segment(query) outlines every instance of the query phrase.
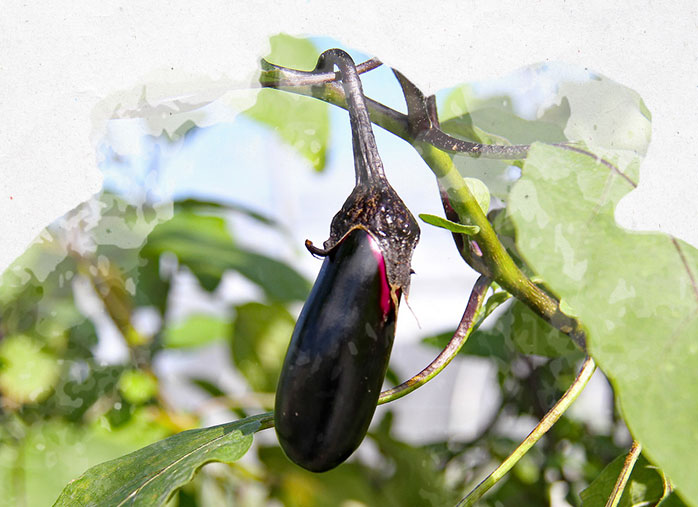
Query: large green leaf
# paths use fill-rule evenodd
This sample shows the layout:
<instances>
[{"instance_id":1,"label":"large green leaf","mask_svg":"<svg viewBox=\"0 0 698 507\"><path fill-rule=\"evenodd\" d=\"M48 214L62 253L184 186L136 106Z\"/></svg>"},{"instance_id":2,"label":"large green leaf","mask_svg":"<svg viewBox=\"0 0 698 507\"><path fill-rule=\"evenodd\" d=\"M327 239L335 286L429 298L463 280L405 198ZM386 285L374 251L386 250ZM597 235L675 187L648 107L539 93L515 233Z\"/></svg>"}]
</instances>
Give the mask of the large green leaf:
<instances>
[{"instance_id":1,"label":"large green leaf","mask_svg":"<svg viewBox=\"0 0 698 507\"><path fill-rule=\"evenodd\" d=\"M522 178L512 189L509 209L516 226L517 247L528 263L564 301L567 311L579 317L587 330L589 351L614 385L623 414L634 437L642 443L648 456L663 469L687 498L698 498L698 484L695 480L695 471L698 467L698 402L698 271L698 250L665 234L632 232L619 228L614 219L614 210L619 199L636 186L639 161L632 153L608 161L570 150L534 144L525 163Z\"/></svg>"},{"instance_id":2,"label":"large green leaf","mask_svg":"<svg viewBox=\"0 0 698 507\"><path fill-rule=\"evenodd\" d=\"M142 251L143 258L155 259L165 252L170 252L177 256L179 262L189 268L206 290L213 291L217 286L226 270L235 270L262 288L270 299L278 301L304 300L307 295L310 286L308 281L288 265L263 255L248 251L235 245L222 217L200 215L184 211L175 214L172 219L157 226L149 236L147 242Z\"/></svg>"},{"instance_id":3,"label":"large green leaf","mask_svg":"<svg viewBox=\"0 0 698 507\"><path fill-rule=\"evenodd\" d=\"M55 506L96 505L133 505L152 506L164 504L177 489L191 480L198 469L206 463L217 461L227 463L235 462L246 453L252 442L252 434L271 425L272 415L267 413L209 428L184 431L134 452L91 468L65 488L56 502Z\"/></svg>"},{"instance_id":4,"label":"large green leaf","mask_svg":"<svg viewBox=\"0 0 698 507\"><path fill-rule=\"evenodd\" d=\"M619 503L618 507L631 507L647 501L646 505L655 505L664 494L664 483L659 471L641 455L634 466ZM582 507L605 507L609 497L622 470L626 455L621 455L608 465L594 481L580 495L582 499Z\"/></svg>"},{"instance_id":5,"label":"large green leaf","mask_svg":"<svg viewBox=\"0 0 698 507\"><path fill-rule=\"evenodd\" d=\"M325 168L327 144L329 139L329 118L328 105L311 98L269 89L263 89L259 92L255 105L244 112L250 117L274 129L284 141L298 151L300 155L307 159L318 172ZM312 70L315 66L319 53L316 47L308 39L299 39L283 34L271 38L271 53L265 57L271 63L298 69Z\"/></svg>"}]
</instances>

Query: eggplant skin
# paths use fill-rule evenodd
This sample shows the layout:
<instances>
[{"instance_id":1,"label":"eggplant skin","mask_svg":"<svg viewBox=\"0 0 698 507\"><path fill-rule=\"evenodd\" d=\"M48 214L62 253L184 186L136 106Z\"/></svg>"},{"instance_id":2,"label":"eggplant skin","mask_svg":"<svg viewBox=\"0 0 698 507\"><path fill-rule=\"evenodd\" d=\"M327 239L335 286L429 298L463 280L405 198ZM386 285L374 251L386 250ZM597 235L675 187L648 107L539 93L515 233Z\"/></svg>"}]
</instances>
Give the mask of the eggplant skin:
<instances>
[{"instance_id":1,"label":"eggplant skin","mask_svg":"<svg viewBox=\"0 0 698 507\"><path fill-rule=\"evenodd\" d=\"M361 443L371 422L387 368L394 337L397 309L390 296L390 290L385 271L385 264L377 242L366 230L357 228L345 236L327 255L317 279L300 315L293 333L279 380L275 402L275 426L280 444L289 459L307 470L321 472L334 468L348 458Z\"/></svg>"}]
</instances>

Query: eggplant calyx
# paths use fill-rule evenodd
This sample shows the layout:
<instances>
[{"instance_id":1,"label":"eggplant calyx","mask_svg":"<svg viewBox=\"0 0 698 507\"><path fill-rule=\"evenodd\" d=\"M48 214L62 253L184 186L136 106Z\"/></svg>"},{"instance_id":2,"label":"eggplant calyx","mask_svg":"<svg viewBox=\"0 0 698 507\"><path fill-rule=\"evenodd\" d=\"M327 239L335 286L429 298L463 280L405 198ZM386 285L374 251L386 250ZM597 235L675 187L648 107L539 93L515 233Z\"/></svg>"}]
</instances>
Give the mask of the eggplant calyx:
<instances>
[{"instance_id":1,"label":"eggplant calyx","mask_svg":"<svg viewBox=\"0 0 698 507\"><path fill-rule=\"evenodd\" d=\"M359 228L366 230L378 244L382 253L386 266L387 278L393 293L408 293L411 271L411 258L420 236L420 230L416 221L399 196L385 178L370 185L357 184L339 211L332 220L329 239L323 243L325 251L329 251L354 229ZM316 249L310 253L320 252Z\"/></svg>"}]
</instances>

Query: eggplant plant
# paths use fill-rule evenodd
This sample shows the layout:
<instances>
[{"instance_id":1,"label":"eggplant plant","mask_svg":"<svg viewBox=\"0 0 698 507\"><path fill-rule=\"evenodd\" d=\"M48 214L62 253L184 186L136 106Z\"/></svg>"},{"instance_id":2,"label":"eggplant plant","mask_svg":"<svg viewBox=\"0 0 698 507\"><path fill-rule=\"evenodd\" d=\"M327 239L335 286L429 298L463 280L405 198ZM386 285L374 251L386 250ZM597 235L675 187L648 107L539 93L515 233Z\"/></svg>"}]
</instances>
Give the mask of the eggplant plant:
<instances>
[{"instance_id":1,"label":"eggplant plant","mask_svg":"<svg viewBox=\"0 0 698 507\"><path fill-rule=\"evenodd\" d=\"M550 462L563 460L564 444L583 431L569 421L553 426L582 392L599 365L615 388L620 413L633 438L627 457L610 438L582 448L599 456L597 474L585 480L585 491L568 492L566 499L576 505L685 505L698 496L690 465L695 462L697 405L690 398L670 395L685 373L698 371L691 359L695 353L698 252L678 240L657 235L633 235L615 225L612 209L621 197L637 185L638 155L609 151L561 137L530 144L531 139L509 143L478 129L469 113L446 121L440 120L434 96L426 96L402 73L393 70L407 105L406 115L364 96L360 75L382 65L376 58L356 65L345 51L333 49L321 54L313 70L303 72L263 60L260 86L311 97L349 110L356 186L332 220L328 239L319 247L306 240L307 250L324 261L291 334L288 312L256 307L238 308L240 314L274 315L291 335L273 401L274 410L214 427L184 431L127 455L91 468L65 488L56 505L163 504L193 477L198 468L211 461L234 463L249 450L255 432L274 427L284 455L276 455L292 480L321 483L352 463L332 470L350 457L365 437L377 405L398 400L437 376L463 349L500 361L501 386L523 384L524 372L537 372L541 356L554 357L562 348L578 370L551 399L541 400L540 385L533 377L530 390L513 389L506 393L540 420L518 447L491 431L498 419L485 431L489 448L446 445L439 451L451 468L468 469L462 456L486 455L479 469L464 472L457 496L465 507L490 497L494 503L539 504L553 495L541 486L522 500L515 486L546 484L567 471L561 464L553 473ZM409 291L412 255L421 234L415 219L387 180L371 129L374 123L410 143L434 174L444 216L419 215L426 223L448 230L462 259L479 274L456 330L430 340L442 350L423 370L397 386L381 392L393 344L400 301ZM488 199L478 199L478 187L461 174L454 160L458 154L480 160L498 160L522 170L521 178L498 194L505 207L490 211ZM206 259L187 249L179 261L200 276L201 283L214 286L209 265L226 266L227 258ZM491 331L479 327L500 304L514 300ZM190 229L187 215L170 237L166 228L152 235L175 242ZM210 220L202 229L218 231L207 252L233 242ZM662 440L670 423L691 445L673 445ZM372 437L382 447L391 447L382 423ZM543 473L535 468L542 452L552 455ZM147 254L154 258L166 251L153 240ZM391 505L390 494L377 493L381 505ZM438 500L420 496L409 501L438 504ZM535 447L541 452L527 454L546 433L551 437ZM124 335L132 331L121 310ZM552 358L553 374L566 378ZM274 460L273 453L259 452L260 459ZM269 481L280 489L288 478ZM653 375L637 375L640 364ZM525 327L529 341L515 335ZM667 261L654 265L647 256ZM522 354L537 355L534 359L520 359ZM657 369L648 358L659 358ZM102 273L87 266L85 273ZM118 292L126 300L128 290Z\"/></svg>"}]
</instances>

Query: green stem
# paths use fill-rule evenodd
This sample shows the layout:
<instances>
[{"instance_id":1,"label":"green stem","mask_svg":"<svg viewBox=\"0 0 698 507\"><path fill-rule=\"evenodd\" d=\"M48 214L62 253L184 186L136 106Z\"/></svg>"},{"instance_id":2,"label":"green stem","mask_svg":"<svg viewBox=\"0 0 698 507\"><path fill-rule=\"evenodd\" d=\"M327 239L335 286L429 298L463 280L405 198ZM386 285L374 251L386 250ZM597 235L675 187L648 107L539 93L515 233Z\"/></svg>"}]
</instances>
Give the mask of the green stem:
<instances>
[{"instance_id":1,"label":"green stem","mask_svg":"<svg viewBox=\"0 0 698 507\"><path fill-rule=\"evenodd\" d=\"M499 481L554 424L576 399L583 390L594 373L596 366L592 358L587 357L577 377L565 393L518 447L486 478L459 503L457 507L466 507L474 505L485 493Z\"/></svg>"},{"instance_id":2,"label":"green stem","mask_svg":"<svg viewBox=\"0 0 698 507\"><path fill-rule=\"evenodd\" d=\"M606 507L616 507L620 501L635 464L640 455L642 448L641 444L637 441L633 441L631 448L624 462L623 469L618 477L610 496L606 504Z\"/></svg>"},{"instance_id":3,"label":"green stem","mask_svg":"<svg viewBox=\"0 0 698 507\"><path fill-rule=\"evenodd\" d=\"M474 329L474 324L480 316L485 295L492 281L485 276L481 276L474 286L468 303L458 327L450 341L440 354L426 367L419 373L398 386L382 392L378 401L379 405L396 400L410 393L425 384L441 372L459 352Z\"/></svg>"},{"instance_id":4,"label":"green stem","mask_svg":"<svg viewBox=\"0 0 698 507\"><path fill-rule=\"evenodd\" d=\"M258 431L274 427L274 411L270 411L259 415L258 421L260 424Z\"/></svg>"},{"instance_id":5,"label":"green stem","mask_svg":"<svg viewBox=\"0 0 698 507\"><path fill-rule=\"evenodd\" d=\"M491 277L511 294L522 301L552 325L569 336L584 350L584 335L578 322L561 312L557 301L534 284L518 267L499 240L493 228L455 166L451 157L444 152L425 142L416 142L414 146L436 176L440 186L446 193L451 206L458 216L460 223L479 226L480 231L472 236L482 253L482 258Z\"/></svg>"}]
</instances>

